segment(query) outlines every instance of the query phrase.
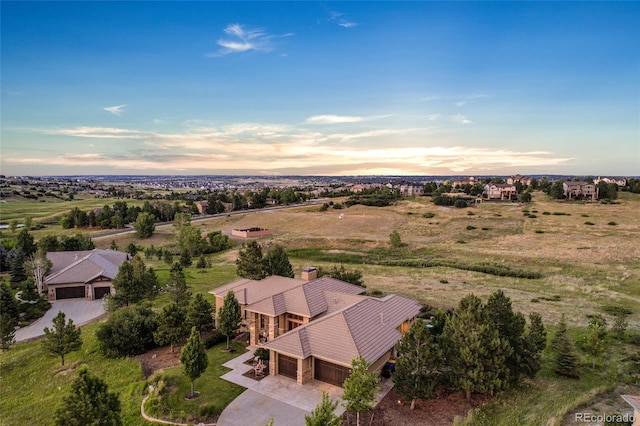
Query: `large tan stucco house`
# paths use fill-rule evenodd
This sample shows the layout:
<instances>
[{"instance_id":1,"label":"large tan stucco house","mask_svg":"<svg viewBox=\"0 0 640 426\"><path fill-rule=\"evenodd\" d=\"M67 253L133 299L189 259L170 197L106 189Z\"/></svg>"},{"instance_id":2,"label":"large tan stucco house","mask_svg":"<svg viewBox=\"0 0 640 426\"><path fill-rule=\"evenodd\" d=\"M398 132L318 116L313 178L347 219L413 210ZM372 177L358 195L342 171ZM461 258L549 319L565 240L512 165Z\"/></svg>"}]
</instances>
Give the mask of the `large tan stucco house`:
<instances>
[{"instance_id":1,"label":"large tan stucco house","mask_svg":"<svg viewBox=\"0 0 640 426\"><path fill-rule=\"evenodd\" d=\"M517 198L517 190L515 184L501 184L491 183L485 185L484 188L483 194L489 199L511 200Z\"/></svg>"},{"instance_id":2,"label":"large tan stucco house","mask_svg":"<svg viewBox=\"0 0 640 426\"><path fill-rule=\"evenodd\" d=\"M89 300L100 299L107 294L116 294L111 282L116 276L120 266L129 259L129 254L113 250L94 249L90 251L75 251L47 252L46 257L53 263L50 272L44 279L44 289L49 300L55 300L75 298L83 298Z\"/></svg>"},{"instance_id":3,"label":"large tan stucco house","mask_svg":"<svg viewBox=\"0 0 640 426\"><path fill-rule=\"evenodd\" d=\"M590 199L594 201L597 199L597 190L596 186L592 183L585 182L581 181L568 181L563 183L563 188L565 197L570 200L580 198Z\"/></svg>"},{"instance_id":4,"label":"large tan stucco house","mask_svg":"<svg viewBox=\"0 0 640 426\"><path fill-rule=\"evenodd\" d=\"M370 365L370 371L378 370L393 356L395 347L402 335L408 330L422 307L415 301L401 296L391 295L381 298L363 296L364 288L328 277L316 278L316 268L305 268L301 279L272 276L259 281L242 279L210 291L216 298L216 308L218 312L228 291L233 291L241 306L245 327L249 330L251 344L262 346L270 351L269 374L289 377L302 384L314 379L340 386L349 374L351 361L358 356L364 357Z\"/></svg>"}]
</instances>

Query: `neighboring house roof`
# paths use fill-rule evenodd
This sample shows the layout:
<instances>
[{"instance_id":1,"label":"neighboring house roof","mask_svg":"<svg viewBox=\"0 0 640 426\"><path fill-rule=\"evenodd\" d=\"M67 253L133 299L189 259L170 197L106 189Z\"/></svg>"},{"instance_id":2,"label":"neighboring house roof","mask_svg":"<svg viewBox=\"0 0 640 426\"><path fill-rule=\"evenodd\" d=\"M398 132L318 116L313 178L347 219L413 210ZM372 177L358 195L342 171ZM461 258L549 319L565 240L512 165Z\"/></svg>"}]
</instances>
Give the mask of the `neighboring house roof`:
<instances>
[{"instance_id":1,"label":"neighboring house roof","mask_svg":"<svg viewBox=\"0 0 640 426\"><path fill-rule=\"evenodd\" d=\"M390 295L383 298L363 297L354 304L343 308L288 332L265 344L266 348L297 358L306 358L310 356L350 367L352 359L360 355L370 363L376 361L385 353L395 346L402 335L397 329L402 323L415 317L420 312L420 306L416 301L397 295ZM354 297L352 294L345 297Z\"/></svg>"},{"instance_id":2,"label":"neighboring house roof","mask_svg":"<svg viewBox=\"0 0 640 426\"><path fill-rule=\"evenodd\" d=\"M92 281L100 277L104 277L110 279L114 279L118 272L120 265L129 259L128 253L118 252L120 251L95 249L90 251L76 251L48 252L46 256L52 263L52 267L49 274L45 279L45 284L87 283Z\"/></svg>"}]
</instances>

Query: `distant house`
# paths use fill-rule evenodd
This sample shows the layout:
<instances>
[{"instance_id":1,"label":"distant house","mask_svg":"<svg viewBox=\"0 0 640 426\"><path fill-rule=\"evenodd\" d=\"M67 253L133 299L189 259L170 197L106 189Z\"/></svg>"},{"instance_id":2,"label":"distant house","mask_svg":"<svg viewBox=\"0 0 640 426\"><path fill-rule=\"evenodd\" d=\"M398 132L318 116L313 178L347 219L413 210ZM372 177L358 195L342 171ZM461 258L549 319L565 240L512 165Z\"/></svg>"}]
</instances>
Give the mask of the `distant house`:
<instances>
[{"instance_id":1,"label":"distant house","mask_svg":"<svg viewBox=\"0 0 640 426\"><path fill-rule=\"evenodd\" d=\"M208 207L208 201L204 200L203 201L199 201L195 203L195 205L197 209L200 214L205 214Z\"/></svg>"},{"instance_id":2,"label":"distant house","mask_svg":"<svg viewBox=\"0 0 640 426\"><path fill-rule=\"evenodd\" d=\"M594 179L594 184L597 185L601 181L612 184L615 184L621 187L625 187L627 183L626 178L610 177L599 177L596 179Z\"/></svg>"},{"instance_id":3,"label":"distant house","mask_svg":"<svg viewBox=\"0 0 640 426\"><path fill-rule=\"evenodd\" d=\"M510 176L506 179L506 183L510 185L515 185L516 182L518 182L525 186L529 186L532 182L532 178L528 177L518 174Z\"/></svg>"},{"instance_id":4,"label":"distant house","mask_svg":"<svg viewBox=\"0 0 640 426\"><path fill-rule=\"evenodd\" d=\"M129 254L113 250L104 250L96 249L89 251L75 251L47 252L46 257L53 263L50 272L44 279L44 290L47 294L49 300L55 300L75 298L83 298L89 300L99 299L108 294L116 294L111 282L116 276L120 266L129 259Z\"/></svg>"},{"instance_id":5,"label":"distant house","mask_svg":"<svg viewBox=\"0 0 640 426\"><path fill-rule=\"evenodd\" d=\"M515 185L511 184L503 184L489 183L484 186L483 194L489 199L511 200L517 198L517 190Z\"/></svg>"},{"instance_id":6,"label":"distant house","mask_svg":"<svg viewBox=\"0 0 640 426\"><path fill-rule=\"evenodd\" d=\"M420 196L424 195L424 186L419 184L409 183L402 183L399 188L401 195L405 197L416 196Z\"/></svg>"},{"instance_id":7,"label":"distant house","mask_svg":"<svg viewBox=\"0 0 640 426\"><path fill-rule=\"evenodd\" d=\"M586 199L597 200L597 190L596 185L587 182L581 181L567 181L563 183L564 194L565 198L569 200L576 199Z\"/></svg>"},{"instance_id":8,"label":"distant house","mask_svg":"<svg viewBox=\"0 0 640 426\"><path fill-rule=\"evenodd\" d=\"M480 182L474 177L470 177L466 179L464 179L454 180L451 184L452 188L461 187L468 185L469 185L473 186L476 182Z\"/></svg>"},{"instance_id":9,"label":"distant house","mask_svg":"<svg viewBox=\"0 0 640 426\"><path fill-rule=\"evenodd\" d=\"M276 199L272 198L268 198L265 200L265 204L271 206L280 204L278 203L280 202Z\"/></svg>"},{"instance_id":10,"label":"distant house","mask_svg":"<svg viewBox=\"0 0 640 426\"><path fill-rule=\"evenodd\" d=\"M239 280L211 291L215 295L217 309L223 306L223 298L230 289L241 304L245 325L249 330L251 344L258 344L270 351L269 371L271 375L279 375L291 378L302 384L314 379L340 386L348 375L352 359L362 355L370 364L370 372L379 369L394 355L395 346L414 321L420 310L419 303L401 296L392 295L379 299L362 295L364 288L328 277L316 278L316 268L306 268L301 279L296 279L274 276L259 281Z\"/></svg>"},{"instance_id":11,"label":"distant house","mask_svg":"<svg viewBox=\"0 0 640 426\"><path fill-rule=\"evenodd\" d=\"M243 238L256 238L260 237L269 236L273 234L271 230L263 228L255 227L250 228L241 228L243 229L237 228L232 230L230 235Z\"/></svg>"}]
</instances>

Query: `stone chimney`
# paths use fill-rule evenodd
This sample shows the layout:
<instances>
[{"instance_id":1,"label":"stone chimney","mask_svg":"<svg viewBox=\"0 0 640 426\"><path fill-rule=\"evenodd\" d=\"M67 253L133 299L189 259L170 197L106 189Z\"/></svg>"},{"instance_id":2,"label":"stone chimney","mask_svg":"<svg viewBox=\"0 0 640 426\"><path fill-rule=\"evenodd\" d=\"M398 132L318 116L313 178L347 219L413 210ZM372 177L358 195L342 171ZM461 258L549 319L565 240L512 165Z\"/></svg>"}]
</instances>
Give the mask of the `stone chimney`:
<instances>
[{"instance_id":1,"label":"stone chimney","mask_svg":"<svg viewBox=\"0 0 640 426\"><path fill-rule=\"evenodd\" d=\"M311 281L317 279L317 277L318 273L316 268L314 267L303 267L301 275L301 279L307 281Z\"/></svg>"}]
</instances>

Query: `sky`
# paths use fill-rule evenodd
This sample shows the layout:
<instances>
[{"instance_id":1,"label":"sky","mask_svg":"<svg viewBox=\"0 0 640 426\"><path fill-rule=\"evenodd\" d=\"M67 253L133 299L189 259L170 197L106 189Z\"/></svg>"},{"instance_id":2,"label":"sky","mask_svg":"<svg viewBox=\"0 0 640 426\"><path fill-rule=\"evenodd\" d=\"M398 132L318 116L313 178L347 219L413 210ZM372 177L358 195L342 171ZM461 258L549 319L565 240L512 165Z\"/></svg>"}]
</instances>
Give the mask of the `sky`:
<instances>
[{"instance_id":1,"label":"sky","mask_svg":"<svg viewBox=\"0 0 640 426\"><path fill-rule=\"evenodd\" d=\"M480 175L547 174L640 176L640 2L593 1L543 2L491 1L333 2L214 2L19 2L1 1L1 76L0 173L7 175L170 175Z\"/></svg>"}]
</instances>

